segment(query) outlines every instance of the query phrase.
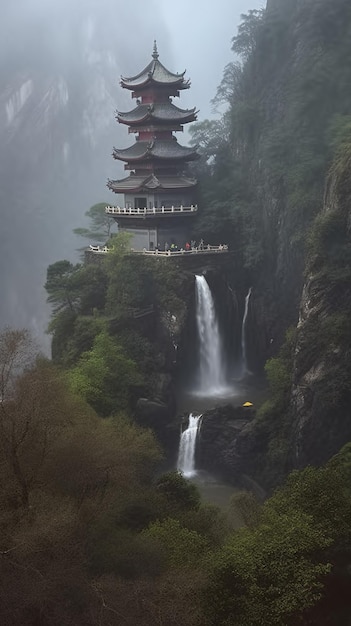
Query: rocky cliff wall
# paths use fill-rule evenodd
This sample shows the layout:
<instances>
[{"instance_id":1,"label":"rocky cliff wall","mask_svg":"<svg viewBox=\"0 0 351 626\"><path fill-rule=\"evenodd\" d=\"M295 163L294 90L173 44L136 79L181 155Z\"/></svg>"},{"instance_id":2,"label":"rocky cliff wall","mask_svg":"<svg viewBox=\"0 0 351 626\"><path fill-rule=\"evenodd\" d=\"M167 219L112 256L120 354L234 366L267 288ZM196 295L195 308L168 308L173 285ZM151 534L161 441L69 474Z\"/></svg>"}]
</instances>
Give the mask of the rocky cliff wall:
<instances>
[{"instance_id":1,"label":"rocky cliff wall","mask_svg":"<svg viewBox=\"0 0 351 626\"><path fill-rule=\"evenodd\" d=\"M289 327L296 328L296 338L285 348L290 358L278 358L274 365L275 384L285 388L273 391L272 397L255 419L233 436L232 445L223 441L222 451L216 450L217 459L226 457L225 465L262 480L270 488L282 480L289 470L311 463L322 464L351 438L350 399L350 273L350 164L345 139L349 139L350 115L351 4L347 1L269 0L262 21L253 18L244 32L252 36L250 40L238 39L245 58L242 73L237 72L230 103L233 180L241 167L247 177L249 191L241 200L245 207L241 239L236 242L241 251L241 267L227 271L226 281L241 303L249 287L253 287L250 318L251 349L255 363L262 368L267 358L278 355ZM344 152L338 151L333 165L336 145L342 140ZM235 195L230 199L234 208L238 200ZM239 222L233 208L233 224ZM214 441L221 441L219 434L213 433Z\"/></svg>"},{"instance_id":2,"label":"rocky cliff wall","mask_svg":"<svg viewBox=\"0 0 351 626\"><path fill-rule=\"evenodd\" d=\"M249 196L245 199L248 203L249 225L244 227L242 246L246 247L243 272L249 275L246 287L253 286L255 295L252 305L257 306L257 336L261 338L258 358L261 364L271 353L271 338L277 347L283 342L286 328L298 322L299 304L303 288L306 247L306 235L315 217L322 209L325 180L332 158L333 133L339 119L348 110L351 48L349 34L351 22L351 7L346 0L312 2L308 0L270 0L259 26L252 23L250 34L254 42L244 64L240 82L236 84L231 102L232 126L232 146L248 178Z\"/></svg>"},{"instance_id":3,"label":"rocky cliff wall","mask_svg":"<svg viewBox=\"0 0 351 626\"><path fill-rule=\"evenodd\" d=\"M292 414L292 463L296 468L311 463L323 463L340 449L351 437L351 325L350 321L351 299L351 180L350 172L351 158L350 145L340 149L329 178L323 210L317 220L311 235L311 252L301 302L294 361L294 368L290 407Z\"/></svg>"}]
</instances>

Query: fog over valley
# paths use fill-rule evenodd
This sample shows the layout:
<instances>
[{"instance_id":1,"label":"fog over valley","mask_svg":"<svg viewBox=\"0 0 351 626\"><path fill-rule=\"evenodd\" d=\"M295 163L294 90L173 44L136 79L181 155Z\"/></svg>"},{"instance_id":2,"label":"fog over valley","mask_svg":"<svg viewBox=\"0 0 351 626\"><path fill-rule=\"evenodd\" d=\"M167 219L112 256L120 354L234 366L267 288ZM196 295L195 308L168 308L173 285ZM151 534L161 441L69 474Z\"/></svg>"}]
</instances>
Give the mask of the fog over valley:
<instances>
[{"instance_id":1,"label":"fog over valley","mask_svg":"<svg viewBox=\"0 0 351 626\"><path fill-rule=\"evenodd\" d=\"M196 106L200 111L199 120L211 115L210 101L221 78L224 65L232 59L230 43L240 19L240 14L258 6L251 2L223 0L220 4L162 0L137 1L129 4L110 0L76 0L73 4L67 0L18 0L3 6L0 27L0 200L1 212L0 253L2 296L0 303L0 325L24 326L34 330L48 350L48 339L45 335L49 314L44 286L47 266L59 259L79 260L77 249L84 244L71 231L78 226L84 226L84 212L97 201L116 202L106 187L106 180L123 176L122 166L111 158L113 145L125 147L131 143L125 127L119 127L114 118L115 109L126 110L131 108L130 94L119 88L119 76L136 74L149 62L154 38L157 42L161 61L175 72L187 71L193 87L182 98L181 106Z\"/></svg>"}]
</instances>

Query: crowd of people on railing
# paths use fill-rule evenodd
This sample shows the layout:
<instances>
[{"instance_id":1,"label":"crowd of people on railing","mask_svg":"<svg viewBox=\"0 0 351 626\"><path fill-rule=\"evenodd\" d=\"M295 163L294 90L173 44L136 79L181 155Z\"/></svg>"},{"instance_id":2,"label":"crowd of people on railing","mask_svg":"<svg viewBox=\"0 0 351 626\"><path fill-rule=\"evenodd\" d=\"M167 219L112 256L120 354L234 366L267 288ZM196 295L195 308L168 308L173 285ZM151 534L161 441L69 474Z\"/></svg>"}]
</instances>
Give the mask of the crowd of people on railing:
<instances>
[{"instance_id":1,"label":"crowd of people on railing","mask_svg":"<svg viewBox=\"0 0 351 626\"><path fill-rule=\"evenodd\" d=\"M217 246L212 246L209 244L204 244L204 240L202 238L197 246L195 239L185 243L184 247L179 247L173 240L171 243L165 242L164 247L158 244L150 249L143 248L143 250L136 250L131 247L131 252L141 252L145 254L158 254L170 256L173 254L179 254L205 252L217 252L228 251L228 245L224 244L220 244ZM111 249L106 246L92 245L90 244L89 248L90 252L107 253Z\"/></svg>"},{"instance_id":2,"label":"crowd of people on railing","mask_svg":"<svg viewBox=\"0 0 351 626\"><path fill-rule=\"evenodd\" d=\"M157 254L166 255L191 253L206 252L228 251L228 245L224 244L220 244L217 246L211 246L209 243L205 244L203 239L201 239L198 244L195 240L187 241L183 247L179 247L177 243L173 241L171 243L165 242L164 246L161 246L161 244L157 244L156 247L152 247L149 251L145 248L143 249L143 253L150 254Z\"/></svg>"},{"instance_id":3,"label":"crowd of people on railing","mask_svg":"<svg viewBox=\"0 0 351 626\"><path fill-rule=\"evenodd\" d=\"M211 246L209 243L205 244L203 239L200 239L198 245L195 240L187 241L184 246L179 248L177 242L176 244L173 240L171 244L165 241L164 248L164 252L175 252L179 251L184 252L192 252L211 250L228 250L228 245L219 244L219 246ZM158 243L155 250L161 251L162 247Z\"/></svg>"}]
</instances>

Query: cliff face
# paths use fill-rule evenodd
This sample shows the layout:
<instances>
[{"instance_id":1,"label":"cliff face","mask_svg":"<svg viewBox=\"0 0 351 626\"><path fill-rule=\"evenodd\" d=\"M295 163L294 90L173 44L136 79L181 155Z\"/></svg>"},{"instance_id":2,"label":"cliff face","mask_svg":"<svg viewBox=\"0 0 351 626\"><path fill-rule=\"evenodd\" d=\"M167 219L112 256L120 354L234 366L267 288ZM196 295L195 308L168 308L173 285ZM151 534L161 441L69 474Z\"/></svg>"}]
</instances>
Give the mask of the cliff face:
<instances>
[{"instance_id":1,"label":"cliff face","mask_svg":"<svg viewBox=\"0 0 351 626\"><path fill-rule=\"evenodd\" d=\"M248 16L234 41L233 48L243 59L242 68L231 66L221 86L229 104L229 138L223 140L222 153L218 151L212 177L214 189L208 194L211 211L226 209L232 223L227 232L239 262L226 279L232 290L243 294L253 287L250 309L251 358L260 368L268 357L278 357L273 364L276 388L270 400L256 418L235 437L235 465L241 473L247 472L270 487L280 481L290 469L312 463L323 463L351 438L350 401L350 323L347 316L350 305L350 195L348 146L350 134L349 104L351 96L351 6L348 0L317 0L268 0L266 11ZM296 329L296 337L286 347L284 357L278 356L289 326ZM229 172L224 179L223 154ZM223 201L223 183L230 189ZM231 452L226 445L227 462Z\"/></svg>"},{"instance_id":2,"label":"cliff face","mask_svg":"<svg viewBox=\"0 0 351 626\"><path fill-rule=\"evenodd\" d=\"M294 361L293 385L290 404L292 420L293 465L299 467L312 463L323 463L351 438L351 331L349 314L351 305L351 207L350 146L340 148L329 179L323 212L318 217L311 236L311 252L308 264L308 273L302 295Z\"/></svg>"},{"instance_id":3,"label":"cliff face","mask_svg":"<svg viewBox=\"0 0 351 626\"><path fill-rule=\"evenodd\" d=\"M244 229L243 243L246 247L244 265L252 268L251 283L254 287L253 307L257 305L262 312L258 334L267 338L266 345L261 347L258 357L261 361L270 355L270 339L274 339L277 346L282 342L286 328L297 323L299 306L302 290L306 248L306 234L317 214L322 210L325 179L331 162L333 135L341 117L347 112L350 95L350 46L351 11L349 3L344 0L337 0L332 4L324 0L314 3L307 0L285 0L278 2L271 0L261 20L250 26L254 42L244 64L239 84L230 104L232 117L232 149L236 151L241 165L247 172L250 195L244 199L248 204L248 225ZM260 252L255 260L255 246Z\"/></svg>"},{"instance_id":4,"label":"cliff face","mask_svg":"<svg viewBox=\"0 0 351 626\"><path fill-rule=\"evenodd\" d=\"M263 303L259 326L265 327L270 316L274 296L276 317L271 336L280 344L288 327L297 325L296 343L293 356L292 386L290 397L281 413L282 426L268 431L267 450L275 449L283 436L287 451L285 469L323 463L351 439L350 403L351 398L350 371L350 324L348 318L350 307L350 188L348 107L349 87L344 81L349 79L351 12L349 4L342 0L337 0L332 6L322 0L317 5L307 0L278 2L268 2L266 17L276 34L277 42L284 35L280 58L271 77L265 72L267 84L260 83L261 102L259 107L262 120L251 153L251 172L256 184L261 206L263 239L266 247L266 264L259 275L271 286L271 293L258 293ZM253 67L268 69L272 61L263 55L261 61L254 58L248 71L254 72ZM257 44L256 53L266 45L263 34Z\"/></svg>"}]
</instances>

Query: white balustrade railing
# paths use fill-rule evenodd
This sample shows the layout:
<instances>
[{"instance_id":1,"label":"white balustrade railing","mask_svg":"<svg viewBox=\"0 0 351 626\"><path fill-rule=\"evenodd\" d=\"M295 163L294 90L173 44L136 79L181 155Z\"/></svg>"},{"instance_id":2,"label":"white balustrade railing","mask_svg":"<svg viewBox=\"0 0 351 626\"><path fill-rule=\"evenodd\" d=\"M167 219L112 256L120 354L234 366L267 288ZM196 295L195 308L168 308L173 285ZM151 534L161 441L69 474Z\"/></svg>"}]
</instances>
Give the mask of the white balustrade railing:
<instances>
[{"instance_id":1,"label":"white balustrade railing","mask_svg":"<svg viewBox=\"0 0 351 626\"><path fill-rule=\"evenodd\" d=\"M140 208L135 208L129 207L129 208L106 206L105 209L106 214L111 215L129 215L138 217L142 217L148 215L152 215L182 213L192 213L197 211L197 205L185 206L181 205L179 206L164 207L166 206L146 208L148 207Z\"/></svg>"},{"instance_id":2,"label":"white balustrade railing","mask_svg":"<svg viewBox=\"0 0 351 626\"><path fill-rule=\"evenodd\" d=\"M228 252L228 245L212 246L208 244L205 246L194 247L188 250L182 248L178 250L173 250L169 249L165 251L156 249L154 250L148 250L145 248L142 250L136 250L131 248L130 252L136 254L148 255L164 257L170 257L194 254L219 253ZM97 245L97 246L90 245L88 251L96 253L107 253L112 249L105 246L101 247Z\"/></svg>"},{"instance_id":3,"label":"white balustrade railing","mask_svg":"<svg viewBox=\"0 0 351 626\"><path fill-rule=\"evenodd\" d=\"M193 254L219 253L229 251L228 245L210 246L209 244L203 247L194 247L188 250L182 248L178 250L174 250L168 249L167 251L157 250L148 250L144 249L140 251L141 250L131 250L131 252L145 255L162 256L168 257L173 256L179 256Z\"/></svg>"},{"instance_id":4,"label":"white balustrade railing","mask_svg":"<svg viewBox=\"0 0 351 626\"><path fill-rule=\"evenodd\" d=\"M111 250L106 245L102 247L101 247L98 245L89 245L89 250L90 252L105 253L109 252Z\"/></svg>"}]
</instances>

